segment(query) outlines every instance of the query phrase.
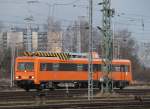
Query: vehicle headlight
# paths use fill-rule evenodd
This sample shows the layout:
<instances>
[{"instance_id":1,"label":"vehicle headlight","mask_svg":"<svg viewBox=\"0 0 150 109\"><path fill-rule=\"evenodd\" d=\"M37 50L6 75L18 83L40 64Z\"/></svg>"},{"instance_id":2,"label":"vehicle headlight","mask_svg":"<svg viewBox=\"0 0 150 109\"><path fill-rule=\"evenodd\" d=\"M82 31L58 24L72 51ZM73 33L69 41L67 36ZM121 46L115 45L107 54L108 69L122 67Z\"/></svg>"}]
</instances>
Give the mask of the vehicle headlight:
<instances>
[{"instance_id":1,"label":"vehicle headlight","mask_svg":"<svg viewBox=\"0 0 150 109\"><path fill-rule=\"evenodd\" d=\"M16 79L19 79L18 75L17 77L16 75Z\"/></svg>"},{"instance_id":2,"label":"vehicle headlight","mask_svg":"<svg viewBox=\"0 0 150 109\"><path fill-rule=\"evenodd\" d=\"M29 79L34 79L34 76L29 76Z\"/></svg>"},{"instance_id":3,"label":"vehicle headlight","mask_svg":"<svg viewBox=\"0 0 150 109\"><path fill-rule=\"evenodd\" d=\"M16 76L16 79L21 79L21 76Z\"/></svg>"},{"instance_id":4,"label":"vehicle headlight","mask_svg":"<svg viewBox=\"0 0 150 109\"><path fill-rule=\"evenodd\" d=\"M30 77L33 79L34 79L34 76Z\"/></svg>"},{"instance_id":5,"label":"vehicle headlight","mask_svg":"<svg viewBox=\"0 0 150 109\"><path fill-rule=\"evenodd\" d=\"M104 78L100 78L100 82L103 82L104 80Z\"/></svg>"}]
</instances>

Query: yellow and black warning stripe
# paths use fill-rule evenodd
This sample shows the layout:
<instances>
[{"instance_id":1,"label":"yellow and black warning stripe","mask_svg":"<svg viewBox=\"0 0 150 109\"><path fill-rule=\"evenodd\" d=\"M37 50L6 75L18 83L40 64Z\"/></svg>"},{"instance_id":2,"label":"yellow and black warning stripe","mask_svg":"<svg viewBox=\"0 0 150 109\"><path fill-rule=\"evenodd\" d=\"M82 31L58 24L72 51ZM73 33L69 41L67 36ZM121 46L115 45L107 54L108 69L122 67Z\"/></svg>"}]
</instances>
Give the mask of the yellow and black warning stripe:
<instances>
[{"instance_id":1,"label":"yellow and black warning stripe","mask_svg":"<svg viewBox=\"0 0 150 109\"><path fill-rule=\"evenodd\" d=\"M68 60L70 57L71 56L67 53L58 53L56 54L58 58L59 56L59 59L66 60Z\"/></svg>"},{"instance_id":2,"label":"yellow and black warning stripe","mask_svg":"<svg viewBox=\"0 0 150 109\"><path fill-rule=\"evenodd\" d=\"M35 52L25 52L23 53L25 57L26 56L33 56L46 57L57 57L62 60L67 60L71 58L69 57L71 57L69 53L60 53L46 52L39 51Z\"/></svg>"},{"instance_id":3,"label":"yellow and black warning stripe","mask_svg":"<svg viewBox=\"0 0 150 109\"><path fill-rule=\"evenodd\" d=\"M34 55L33 52L28 52L27 51L23 52L23 55L26 56L33 56Z\"/></svg>"},{"instance_id":4,"label":"yellow and black warning stripe","mask_svg":"<svg viewBox=\"0 0 150 109\"><path fill-rule=\"evenodd\" d=\"M35 56L44 57L45 57L44 53L39 51L37 52L35 52Z\"/></svg>"},{"instance_id":5,"label":"yellow and black warning stripe","mask_svg":"<svg viewBox=\"0 0 150 109\"><path fill-rule=\"evenodd\" d=\"M34 53L36 55L34 56L45 57L57 57L62 60L68 60L70 57L69 53L60 53L46 52L42 52L39 51Z\"/></svg>"},{"instance_id":6,"label":"yellow and black warning stripe","mask_svg":"<svg viewBox=\"0 0 150 109\"><path fill-rule=\"evenodd\" d=\"M68 53L51 53L51 56L56 57L60 57L58 58L62 60L66 60L70 59L70 54Z\"/></svg>"}]
</instances>

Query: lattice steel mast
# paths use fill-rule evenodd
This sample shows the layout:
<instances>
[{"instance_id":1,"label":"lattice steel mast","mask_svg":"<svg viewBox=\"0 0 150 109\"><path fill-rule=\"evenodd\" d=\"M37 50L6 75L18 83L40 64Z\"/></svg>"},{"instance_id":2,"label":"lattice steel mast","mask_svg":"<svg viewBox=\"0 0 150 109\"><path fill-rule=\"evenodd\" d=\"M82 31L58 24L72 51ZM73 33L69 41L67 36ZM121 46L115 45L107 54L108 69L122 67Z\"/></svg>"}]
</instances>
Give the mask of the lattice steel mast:
<instances>
[{"instance_id":1,"label":"lattice steel mast","mask_svg":"<svg viewBox=\"0 0 150 109\"><path fill-rule=\"evenodd\" d=\"M103 13L102 26L103 37L102 38L102 65L103 78L102 80L103 84L101 86L102 91L105 92L109 92L110 90L111 88L112 90L112 85L111 78L108 77L108 76L111 72L112 68L111 70L112 65L113 53L113 41L112 37L111 22L111 17L113 17L114 11L115 10L111 9L110 10L111 0L103 0L103 2L99 4L103 6L102 13Z\"/></svg>"},{"instance_id":2,"label":"lattice steel mast","mask_svg":"<svg viewBox=\"0 0 150 109\"><path fill-rule=\"evenodd\" d=\"M27 40L26 45L27 49L25 50L29 51L32 51L32 36L31 23L33 20L33 18L31 17L27 17L29 18L23 19L27 21Z\"/></svg>"}]
</instances>

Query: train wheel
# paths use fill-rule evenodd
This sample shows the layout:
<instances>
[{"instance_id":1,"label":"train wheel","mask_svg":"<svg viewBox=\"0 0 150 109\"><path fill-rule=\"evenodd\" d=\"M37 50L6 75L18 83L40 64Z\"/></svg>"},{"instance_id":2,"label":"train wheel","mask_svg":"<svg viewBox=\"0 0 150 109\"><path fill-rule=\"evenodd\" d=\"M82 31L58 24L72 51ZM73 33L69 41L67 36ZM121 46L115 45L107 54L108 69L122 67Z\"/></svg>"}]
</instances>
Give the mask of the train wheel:
<instances>
[{"instance_id":1,"label":"train wheel","mask_svg":"<svg viewBox=\"0 0 150 109\"><path fill-rule=\"evenodd\" d=\"M101 90L101 83L99 83L98 86L99 90Z\"/></svg>"},{"instance_id":2,"label":"train wheel","mask_svg":"<svg viewBox=\"0 0 150 109\"><path fill-rule=\"evenodd\" d=\"M75 88L80 88L80 84L79 83L75 83L74 89Z\"/></svg>"},{"instance_id":3,"label":"train wheel","mask_svg":"<svg viewBox=\"0 0 150 109\"><path fill-rule=\"evenodd\" d=\"M112 82L109 82L108 87L109 85L109 90L112 91L113 89Z\"/></svg>"},{"instance_id":4,"label":"train wheel","mask_svg":"<svg viewBox=\"0 0 150 109\"><path fill-rule=\"evenodd\" d=\"M56 84L52 84L52 87L49 87L50 92L51 91L55 91L53 90L57 89L57 85Z\"/></svg>"},{"instance_id":5,"label":"train wheel","mask_svg":"<svg viewBox=\"0 0 150 109\"><path fill-rule=\"evenodd\" d=\"M26 92L29 92L30 88L28 87L26 87L24 88Z\"/></svg>"},{"instance_id":6,"label":"train wheel","mask_svg":"<svg viewBox=\"0 0 150 109\"><path fill-rule=\"evenodd\" d=\"M121 91L124 87L125 88L126 85L125 82L120 82L119 85L118 89L119 88Z\"/></svg>"},{"instance_id":7,"label":"train wheel","mask_svg":"<svg viewBox=\"0 0 150 109\"><path fill-rule=\"evenodd\" d=\"M37 91L42 91L42 89L41 85L37 85L36 88Z\"/></svg>"},{"instance_id":8,"label":"train wheel","mask_svg":"<svg viewBox=\"0 0 150 109\"><path fill-rule=\"evenodd\" d=\"M112 92L113 88L112 86L112 82L110 81L111 82L106 83L108 82L103 82L99 83L98 87L101 91L102 92L106 92L104 91L108 92L106 91L111 92Z\"/></svg>"},{"instance_id":9,"label":"train wheel","mask_svg":"<svg viewBox=\"0 0 150 109\"><path fill-rule=\"evenodd\" d=\"M124 89L124 86L120 86L119 89L122 90Z\"/></svg>"},{"instance_id":10,"label":"train wheel","mask_svg":"<svg viewBox=\"0 0 150 109\"><path fill-rule=\"evenodd\" d=\"M53 83L52 81L52 83L48 85L48 89L51 91L53 91L58 88L57 83Z\"/></svg>"}]
</instances>

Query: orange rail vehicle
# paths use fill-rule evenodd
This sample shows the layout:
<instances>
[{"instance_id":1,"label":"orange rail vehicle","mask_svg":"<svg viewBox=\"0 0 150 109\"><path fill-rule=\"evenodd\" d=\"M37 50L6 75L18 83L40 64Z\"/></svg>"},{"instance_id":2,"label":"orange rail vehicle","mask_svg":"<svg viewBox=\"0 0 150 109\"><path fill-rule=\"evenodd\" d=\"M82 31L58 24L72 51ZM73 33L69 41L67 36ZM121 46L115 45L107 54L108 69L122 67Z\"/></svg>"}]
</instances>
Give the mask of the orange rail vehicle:
<instances>
[{"instance_id":1,"label":"orange rail vehicle","mask_svg":"<svg viewBox=\"0 0 150 109\"><path fill-rule=\"evenodd\" d=\"M28 90L32 88L41 89L49 89L54 88L58 86L60 86L60 84L67 83L75 87L88 87L88 58L85 56L79 56L81 55L75 56L75 55L66 60L60 58L61 56L52 57L48 57L42 56L43 57L37 56L26 56L18 57L16 58L15 69L15 83L20 87L26 89L24 90ZM130 60L124 60L120 59L122 60L113 60L112 63L112 71L109 76L113 81L113 86L121 89L130 84L132 80L131 64ZM103 80L101 69L102 60L97 57L93 55L93 79L94 87L98 87L100 88L102 80Z\"/></svg>"}]
</instances>

